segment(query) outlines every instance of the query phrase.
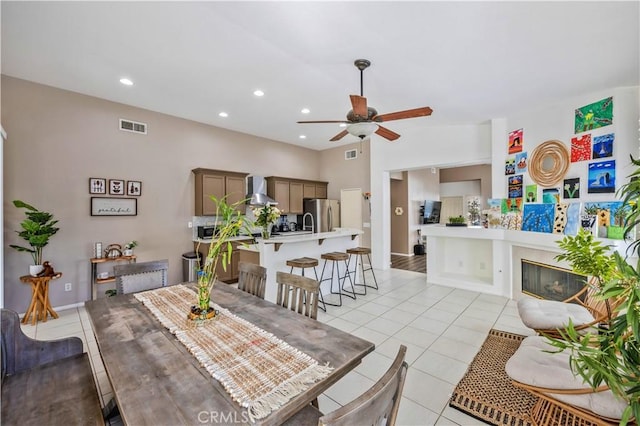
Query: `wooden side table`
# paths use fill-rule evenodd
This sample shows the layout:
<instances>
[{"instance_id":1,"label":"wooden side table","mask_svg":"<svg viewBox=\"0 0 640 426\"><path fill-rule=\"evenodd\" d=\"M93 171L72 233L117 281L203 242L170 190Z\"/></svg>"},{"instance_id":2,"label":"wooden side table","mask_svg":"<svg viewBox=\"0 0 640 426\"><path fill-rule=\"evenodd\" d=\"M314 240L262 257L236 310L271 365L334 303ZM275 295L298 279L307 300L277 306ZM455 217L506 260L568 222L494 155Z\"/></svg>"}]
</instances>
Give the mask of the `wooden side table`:
<instances>
[{"instance_id":1,"label":"wooden side table","mask_svg":"<svg viewBox=\"0 0 640 426\"><path fill-rule=\"evenodd\" d=\"M55 312L50 304L48 295L49 283L52 279L59 279L63 274L59 272L52 276L47 276L35 277L30 275L22 276L19 279L24 283L30 283L32 288L32 297L30 305L22 321L25 325L29 321L29 317L33 315L32 325L35 325L38 320L46 322L49 314L54 318L58 318L58 314Z\"/></svg>"}]
</instances>

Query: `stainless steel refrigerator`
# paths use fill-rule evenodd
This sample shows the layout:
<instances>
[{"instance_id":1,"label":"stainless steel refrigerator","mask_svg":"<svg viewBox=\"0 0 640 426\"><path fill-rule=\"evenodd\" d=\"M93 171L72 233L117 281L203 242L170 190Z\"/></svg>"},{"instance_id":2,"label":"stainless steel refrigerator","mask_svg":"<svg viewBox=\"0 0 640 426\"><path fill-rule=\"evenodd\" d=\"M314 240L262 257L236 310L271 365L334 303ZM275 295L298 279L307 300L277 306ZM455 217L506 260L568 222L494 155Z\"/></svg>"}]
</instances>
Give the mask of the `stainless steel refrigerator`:
<instances>
[{"instance_id":1,"label":"stainless steel refrigerator","mask_svg":"<svg viewBox=\"0 0 640 426\"><path fill-rule=\"evenodd\" d=\"M340 209L338 200L322 199L304 199L304 212L305 214L303 218L306 226L310 226L308 216L311 215L313 222L313 233L331 231L335 228L340 227Z\"/></svg>"}]
</instances>

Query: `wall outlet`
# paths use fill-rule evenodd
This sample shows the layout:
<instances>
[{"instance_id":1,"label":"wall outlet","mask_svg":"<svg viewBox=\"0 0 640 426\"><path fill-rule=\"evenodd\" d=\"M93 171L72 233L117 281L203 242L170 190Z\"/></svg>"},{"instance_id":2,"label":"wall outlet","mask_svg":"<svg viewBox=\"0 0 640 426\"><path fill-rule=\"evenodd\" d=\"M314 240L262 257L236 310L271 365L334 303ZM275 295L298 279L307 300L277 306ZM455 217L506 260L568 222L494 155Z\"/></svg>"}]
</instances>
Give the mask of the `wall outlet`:
<instances>
[{"instance_id":1,"label":"wall outlet","mask_svg":"<svg viewBox=\"0 0 640 426\"><path fill-rule=\"evenodd\" d=\"M189 221L188 224L188 228L191 228L189 229L193 228L193 222Z\"/></svg>"},{"instance_id":2,"label":"wall outlet","mask_svg":"<svg viewBox=\"0 0 640 426\"><path fill-rule=\"evenodd\" d=\"M67 292L72 290L72 283L65 283L64 290L67 291Z\"/></svg>"}]
</instances>

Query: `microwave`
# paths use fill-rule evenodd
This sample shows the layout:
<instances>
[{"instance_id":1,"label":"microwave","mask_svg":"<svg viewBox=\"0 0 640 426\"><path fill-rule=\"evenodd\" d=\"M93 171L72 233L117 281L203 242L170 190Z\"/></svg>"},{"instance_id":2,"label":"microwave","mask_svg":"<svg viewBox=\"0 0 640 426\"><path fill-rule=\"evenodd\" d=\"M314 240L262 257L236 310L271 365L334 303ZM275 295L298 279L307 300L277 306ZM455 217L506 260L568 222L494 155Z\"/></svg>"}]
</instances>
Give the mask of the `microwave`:
<instances>
[{"instance_id":1,"label":"microwave","mask_svg":"<svg viewBox=\"0 0 640 426\"><path fill-rule=\"evenodd\" d=\"M197 228L197 232L198 238L213 238L216 232L216 226L198 226Z\"/></svg>"}]
</instances>

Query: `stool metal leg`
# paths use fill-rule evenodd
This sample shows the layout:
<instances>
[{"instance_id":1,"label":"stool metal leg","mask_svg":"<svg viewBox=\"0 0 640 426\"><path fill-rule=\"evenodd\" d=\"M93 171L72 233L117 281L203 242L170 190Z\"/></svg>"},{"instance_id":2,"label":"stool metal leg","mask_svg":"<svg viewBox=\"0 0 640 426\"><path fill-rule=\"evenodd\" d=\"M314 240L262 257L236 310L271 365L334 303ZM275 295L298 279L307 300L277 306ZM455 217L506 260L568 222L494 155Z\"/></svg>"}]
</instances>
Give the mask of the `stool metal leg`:
<instances>
[{"instance_id":1,"label":"stool metal leg","mask_svg":"<svg viewBox=\"0 0 640 426\"><path fill-rule=\"evenodd\" d=\"M351 273L349 272L349 268L347 260L344 260L346 271L345 269L345 274L342 278L343 280L341 288L341 291L345 291L345 296L349 297L355 300L356 298L356 294L353 281L351 278ZM349 279L351 286L351 291L347 291L344 287L347 278ZM338 282L341 277L339 275L339 269L338 272Z\"/></svg>"},{"instance_id":2,"label":"stool metal leg","mask_svg":"<svg viewBox=\"0 0 640 426\"><path fill-rule=\"evenodd\" d=\"M367 291L366 280L365 281L365 285L356 283L356 278L358 266L358 256L362 256L360 255L355 255L351 254L349 257L348 261L348 265L347 267L349 271L351 271L350 267L351 263L351 259L354 258L355 260L355 265L352 272L349 272L350 275L353 274L352 287L354 289L354 293L357 295L366 295ZM355 287L353 286L362 286L364 291L365 292L359 293L361 292L355 292ZM364 278L364 271L363 273L363 280Z\"/></svg>"},{"instance_id":3,"label":"stool metal leg","mask_svg":"<svg viewBox=\"0 0 640 426\"><path fill-rule=\"evenodd\" d=\"M342 294L341 290L336 293L333 290L333 281L334 273L335 261L332 261L332 265L331 276L325 280L324 275L328 260L325 259L321 276L320 284L324 281L330 280L330 293L339 295L339 303L335 304L335 303L326 302L326 305L339 307L342 306ZM338 286L340 286L339 278L338 280Z\"/></svg>"},{"instance_id":4,"label":"stool metal leg","mask_svg":"<svg viewBox=\"0 0 640 426\"><path fill-rule=\"evenodd\" d=\"M367 255L369 263L369 268L365 269L371 271L374 280L375 286L370 286L368 287L378 290L378 286L377 281L373 268L369 253L367 253ZM363 273L363 278L364 276L364 271L365 271L363 262L362 261ZM365 284L366 286L366 281Z\"/></svg>"}]
</instances>

